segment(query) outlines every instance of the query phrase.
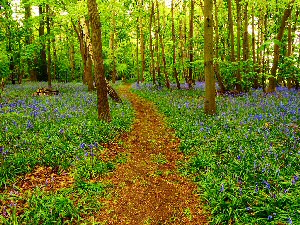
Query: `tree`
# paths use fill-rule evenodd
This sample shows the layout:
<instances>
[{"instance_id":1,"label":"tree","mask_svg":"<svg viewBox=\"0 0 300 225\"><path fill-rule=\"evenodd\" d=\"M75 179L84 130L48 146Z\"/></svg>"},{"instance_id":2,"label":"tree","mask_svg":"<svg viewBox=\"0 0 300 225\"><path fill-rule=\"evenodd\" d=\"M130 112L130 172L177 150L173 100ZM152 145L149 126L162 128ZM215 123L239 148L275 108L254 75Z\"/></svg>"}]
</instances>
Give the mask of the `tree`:
<instances>
[{"instance_id":1,"label":"tree","mask_svg":"<svg viewBox=\"0 0 300 225\"><path fill-rule=\"evenodd\" d=\"M111 119L107 93L107 87L105 79L104 66L102 52L102 36L100 18L98 10L98 6L95 0L88 0L88 8L89 16L91 21L92 33L92 39L93 55L95 63L95 76L97 92L98 104L98 118L105 121L109 122Z\"/></svg>"},{"instance_id":2,"label":"tree","mask_svg":"<svg viewBox=\"0 0 300 225\"><path fill-rule=\"evenodd\" d=\"M277 70L279 62L280 52L280 47L277 42L276 44L275 42L274 49L274 54L273 63L271 71L271 75L269 79L269 85L267 91L268 93L273 92L275 92L276 88L276 78ZM286 25L286 23L291 14L293 6L293 4L295 1L296 0L291 0L288 6L285 10L282 17L281 22L281 24L276 38L278 42L281 42L283 37L284 32Z\"/></svg>"},{"instance_id":3,"label":"tree","mask_svg":"<svg viewBox=\"0 0 300 225\"><path fill-rule=\"evenodd\" d=\"M206 114L210 114L211 115L216 113L215 86L215 81L213 69L213 58L214 54L213 45L213 12L212 14L213 8L213 0L204 0L204 58L205 80L205 97L204 110Z\"/></svg>"}]
</instances>

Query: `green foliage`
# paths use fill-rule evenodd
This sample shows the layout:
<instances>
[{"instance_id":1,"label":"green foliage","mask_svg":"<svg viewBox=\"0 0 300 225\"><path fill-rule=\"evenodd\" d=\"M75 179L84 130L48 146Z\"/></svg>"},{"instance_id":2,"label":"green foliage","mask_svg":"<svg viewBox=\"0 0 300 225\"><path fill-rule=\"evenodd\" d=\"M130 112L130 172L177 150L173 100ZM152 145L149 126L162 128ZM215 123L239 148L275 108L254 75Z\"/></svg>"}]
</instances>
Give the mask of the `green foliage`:
<instances>
[{"instance_id":1,"label":"green foliage","mask_svg":"<svg viewBox=\"0 0 300 225\"><path fill-rule=\"evenodd\" d=\"M2 186L19 175L29 172L37 165L42 165L56 167L60 167L66 169L72 166L78 166L77 171L78 176L87 178L94 175L104 173L114 168L110 163L105 163L96 158L101 150L100 144L111 140L121 132L128 131L132 123L134 115L131 105L127 100L124 100L122 105L110 102L112 118L112 122L110 124L98 120L96 111L97 107L96 94L87 92L86 87L81 84L54 84L53 88L60 90L60 96L49 96L31 97L36 89L47 85L44 83L39 83L33 84L29 83L24 85L12 86L7 86L6 91L3 96L0 105L0 146L1 150L0 159L0 186ZM85 155L96 157L91 161L85 159Z\"/></svg>"},{"instance_id":2,"label":"green foliage","mask_svg":"<svg viewBox=\"0 0 300 225\"><path fill-rule=\"evenodd\" d=\"M135 92L141 96L155 102L159 108L168 118L169 125L176 130L176 134L181 140L181 150L191 158L180 170L183 174L192 178L198 185L203 199L207 208L212 215L212 224L227 224L231 223L242 224L291 224L300 221L299 202L299 170L300 149L299 142L300 138L299 95L298 91L278 88L278 93L266 96L260 91L251 91L247 94L237 97L228 96L222 97L217 97L218 114L214 116L205 116L202 109L204 103L203 90L175 90L169 91L164 89L158 90L145 85Z\"/></svg>"}]
</instances>

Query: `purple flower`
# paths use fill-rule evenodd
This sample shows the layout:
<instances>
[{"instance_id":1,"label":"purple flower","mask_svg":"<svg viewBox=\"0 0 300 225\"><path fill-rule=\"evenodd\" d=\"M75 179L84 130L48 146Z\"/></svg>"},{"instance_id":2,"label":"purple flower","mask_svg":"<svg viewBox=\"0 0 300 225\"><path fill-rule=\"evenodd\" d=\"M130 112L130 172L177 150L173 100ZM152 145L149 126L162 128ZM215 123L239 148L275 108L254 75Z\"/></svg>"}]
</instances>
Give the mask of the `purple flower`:
<instances>
[{"instance_id":1,"label":"purple flower","mask_svg":"<svg viewBox=\"0 0 300 225\"><path fill-rule=\"evenodd\" d=\"M34 126L30 120L28 120L27 125L27 129L33 129L34 127Z\"/></svg>"},{"instance_id":2,"label":"purple flower","mask_svg":"<svg viewBox=\"0 0 300 225\"><path fill-rule=\"evenodd\" d=\"M270 222L273 218L273 216L271 215L270 216L269 214L268 219Z\"/></svg>"},{"instance_id":3,"label":"purple flower","mask_svg":"<svg viewBox=\"0 0 300 225\"><path fill-rule=\"evenodd\" d=\"M256 185L255 192L258 193L259 192L259 188L257 183Z\"/></svg>"},{"instance_id":4,"label":"purple flower","mask_svg":"<svg viewBox=\"0 0 300 225\"><path fill-rule=\"evenodd\" d=\"M266 186L266 187L269 191L271 189L270 184L266 181L264 180L263 182Z\"/></svg>"},{"instance_id":5,"label":"purple flower","mask_svg":"<svg viewBox=\"0 0 300 225\"><path fill-rule=\"evenodd\" d=\"M241 156L240 155L236 157L238 158L236 159L241 160Z\"/></svg>"},{"instance_id":6,"label":"purple flower","mask_svg":"<svg viewBox=\"0 0 300 225\"><path fill-rule=\"evenodd\" d=\"M222 184L221 187L220 192L224 192L225 188L224 190L224 184Z\"/></svg>"},{"instance_id":7,"label":"purple flower","mask_svg":"<svg viewBox=\"0 0 300 225\"><path fill-rule=\"evenodd\" d=\"M248 211L251 211L253 209L250 207L246 207L247 212Z\"/></svg>"},{"instance_id":8,"label":"purple flower","mask_svg":"<svg viewBox=\"0 0 300 225\"><path fill-rule=\"evenodd\" d=\"M290 218L288 218L287 221L288 224L293 224L292 219Z\"/></svg>"},{"instance_id":9,"label":"purple flower","mask_svg":"<svg viewBox=\"0 0 300 225\"><path fill-rule=\"evenodd\" d=\"M81 149L84 149L85 147L85 143L81 143L80 146Z\"/></svg>"}]
</instances>

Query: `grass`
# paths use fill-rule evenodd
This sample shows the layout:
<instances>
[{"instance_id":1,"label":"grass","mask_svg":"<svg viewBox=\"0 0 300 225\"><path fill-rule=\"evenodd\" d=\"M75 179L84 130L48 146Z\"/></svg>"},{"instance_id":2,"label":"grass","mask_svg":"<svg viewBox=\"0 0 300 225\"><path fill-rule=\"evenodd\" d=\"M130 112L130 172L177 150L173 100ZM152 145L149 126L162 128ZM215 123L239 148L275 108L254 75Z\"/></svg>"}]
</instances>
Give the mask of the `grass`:
<instances>
[{"instance_id":1,"label":"grass","mask_svg":"<svg viewBox=\"0 0 300 225\"><path fill-rule=\"evenodd\" d=\"M193 90L169 90L153 87L149 85L139 85L134 92L156 103L158 107L168 118L169 126L176 130L176 134L181 140L181 150L190 157L189 162L182 166L180 170L184 175L189 176L197 183L208 211L212 214L212 224L227 224L231 223L242 224L299 224L300 218L300 190L299 186L300 166L300 135L299 131L300 123L300 103L299 92L278 87L278 92L266 96L259 89L237 97L229 96L217 96L218 113L214 116L207 116L203 113L204 95L203 84L200 88Z\"/></svg>"},{"instance_id":2,"label":"grass","mask_svg":"<svg viewBox=\"0 0 300 225\"><path fill-rule=\"evenodd\" d=\"M90 180L114 169L116 164L126 161L125 156L118 157L112 161L102 161L101 156L104 150L101 144L112 140L123 132L128 132L134 120L134 111L129 101L124 99L122 104L110 103L112 122L106 123L97 119L96 94L87 92L87 87L81 84L75 83L62 84L56 82L53 87L61 92L58 96L47 96L31 97L37 88L45 87L47 83L26 83L21 85L7 86L0 100L0 185L1 190L0 197L0 224L70 224L83 222L86 216L101 208L97 200L105 191L105 185L97 182L91 183ZM13 187L13 192L18 192L18 188L13 185L20 176L31 172L37 167L52 167L59 171L69 171L75 181L73 186L49 192L37 189L31 189L26 191L25 195L18 194L12 196L7 191L9 186Z\"/></svg>"}]
</instances>

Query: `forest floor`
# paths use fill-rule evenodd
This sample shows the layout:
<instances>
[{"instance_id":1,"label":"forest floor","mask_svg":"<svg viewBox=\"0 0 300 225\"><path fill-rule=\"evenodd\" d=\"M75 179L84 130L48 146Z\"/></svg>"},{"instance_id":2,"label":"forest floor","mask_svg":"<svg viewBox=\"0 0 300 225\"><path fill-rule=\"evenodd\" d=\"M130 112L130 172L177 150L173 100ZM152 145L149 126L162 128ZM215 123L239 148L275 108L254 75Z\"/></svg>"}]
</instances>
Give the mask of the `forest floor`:
<instances>
[{"instance_id":1,"label":"forest floor","mask_svg":"<svg viewBox=\"0 0 300 225\"><path fill-rule=\"evenodd\" d=\"M110 194L108 198L103 199L104 203L103 207L94 219L105 224L208 224L207 218L202 211L196 185L179 174L176 164L180 161L184 160L184 156L179 150L180 141L175 136L174 131L166 127L163 116L159 114L154 105L148 101L141 98L130 92L130 86L122 86L119 90L120 94L126 97L131 101L136 113L136 118L133 126L131 132L123 136L118 143L111 143L106 146L111 155L112 154L121 152L129 156L127 162L119 165L116 170L103 178L102 182L112 184L112 188L109 190Z\"/></svg>"}]
</instances>

